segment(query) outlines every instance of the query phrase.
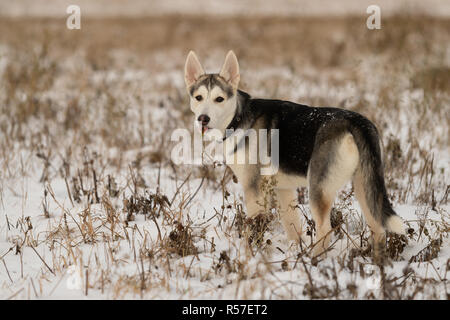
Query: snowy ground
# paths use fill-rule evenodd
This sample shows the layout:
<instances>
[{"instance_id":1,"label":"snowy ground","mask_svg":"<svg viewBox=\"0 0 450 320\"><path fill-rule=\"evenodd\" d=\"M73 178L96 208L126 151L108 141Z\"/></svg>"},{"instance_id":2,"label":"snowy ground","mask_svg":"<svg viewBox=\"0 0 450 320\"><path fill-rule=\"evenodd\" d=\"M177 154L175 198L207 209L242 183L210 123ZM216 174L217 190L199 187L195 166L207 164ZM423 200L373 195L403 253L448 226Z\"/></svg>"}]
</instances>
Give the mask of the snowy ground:
<instances>
[{"instance_id":1,"label":"snowy ground","mask_svg":"<svg viewBox=\"0 0 450 320\"><path fill-rule=\"evenodd\" d=\"M194 18L178 19L89 21L78 34L61 29L57 20L0 20L0 88L0 299L104 299L135 298L158 299L307 299L316 298L344 299L448 299L450 205L448 201L450 175L448 130L450 50L447 20L407 18L387 21L383 30L370 33L359 19L291 21L260 18L225 18L216 24ZM387 247L389 258L384 265L375 264L368 246L370 233L361 216L350 185L346 187L335 202L333 212L333 249L325 258L311 259L308 247L293 246L286 241L275 211L256 221L248 221L243 214L241 188L223 166L174 166L170 160L170 133L176 128L191 128L192 118L187 104L182 71L186 53L192 48L197 50L208 71L215 71L221 64L227 49L233 48L240 59L243 89L258 97L287 99L313 105L343 107L363 113L375 122L381 131L385 148L386 176L390 197L409 230L405 238L389 236ZM305 230L313 234L307 200L299 196L299 209L304 217Z\"/></svg>"}]
</instances>

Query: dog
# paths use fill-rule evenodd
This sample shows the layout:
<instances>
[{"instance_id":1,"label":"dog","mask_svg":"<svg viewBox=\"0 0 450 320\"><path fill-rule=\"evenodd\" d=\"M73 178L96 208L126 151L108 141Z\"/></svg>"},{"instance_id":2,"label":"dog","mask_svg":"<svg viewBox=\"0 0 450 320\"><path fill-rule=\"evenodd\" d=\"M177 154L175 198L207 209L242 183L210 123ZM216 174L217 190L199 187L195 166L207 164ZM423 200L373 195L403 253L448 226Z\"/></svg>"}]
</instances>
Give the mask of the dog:
<instances>
[{"instance_id":1,"label":"dog","mask_svg":"<svg viewBox=\"0 0 450 320\"><path fill-rule=\"evenodd\" d=\"M190 107L195 116L195 124L203 134L212 129L219 130L223 137L223 141L227 139L226 131L241 129L279 129L279 169L274 176L276 183L275 188L281 222L289 240L302 241L302 225L299 213L295 208L296 192L298 187L308 187L310 208L316 228L316 239L313 249L315 255L326 253L329 246L331 230L330 212L337 193L347 182L352 181L355 194L372 233L374 244L383 245L386 231L405 234L403 222L393 209L388 197L385 185L381 143L378 131L374 124L365 117L355 112L338 108L324 107L313 107L281 100L256 99L238 88L240 80L239 63L233 51L228 52L221 70L218 74L209 74L205 73L195 53L190 51L185 62L185 81L190 100ZM229 166L244 189L246 213L251 219L260 213L263 195L261 191L262 176L259 172L260 164L229 164Z\"/></svg>"}]
</instances>

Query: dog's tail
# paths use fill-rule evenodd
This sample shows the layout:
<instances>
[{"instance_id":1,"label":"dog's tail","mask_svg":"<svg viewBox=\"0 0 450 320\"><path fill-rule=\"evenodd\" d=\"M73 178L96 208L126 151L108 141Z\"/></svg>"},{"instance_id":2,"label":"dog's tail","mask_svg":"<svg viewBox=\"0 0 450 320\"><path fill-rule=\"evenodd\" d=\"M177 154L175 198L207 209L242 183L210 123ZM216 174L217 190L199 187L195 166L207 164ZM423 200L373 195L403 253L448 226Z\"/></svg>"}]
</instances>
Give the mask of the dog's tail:
<instances>
[{"instance_id":1,"label":"dog's tail","mask_svg":"<svg viewBox=\"0 0 450 320\"><path fill-rule=\"evenodd\" d=\"M405 231L403 221L396 213L393 209L391 204L388 198L384 180L384 171L379 136L376 127L368 120L364 118L358 119L357 123L350 126L350 130L353 136L359 152L360 158L358 169L359 178L361 183L367 205L374 220L381 224L385 230L404 235Z\"/></svg>"}]
</instances>

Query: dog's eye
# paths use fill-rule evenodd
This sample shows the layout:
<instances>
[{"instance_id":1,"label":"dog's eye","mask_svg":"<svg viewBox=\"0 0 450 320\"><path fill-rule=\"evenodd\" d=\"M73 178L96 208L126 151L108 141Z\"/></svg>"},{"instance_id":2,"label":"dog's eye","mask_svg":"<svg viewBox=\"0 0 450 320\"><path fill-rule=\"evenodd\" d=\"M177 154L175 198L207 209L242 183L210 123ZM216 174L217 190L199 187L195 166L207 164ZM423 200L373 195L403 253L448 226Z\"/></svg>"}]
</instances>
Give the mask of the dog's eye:
<instances>
[{"instance_id":1,"label":"dog's eye","mask_svg":"<svg viewBox=\"0 0 450 320\"><path fill-rule=\"evenodd\" d=\"M216 98L215 101L219 103L225 100L224 99L224 98L220 96Z\"/></svg>"},{"instance_id":2,"label":"dog's eye","mask_svg":"<svg viewBox=\"0 0 450 320\"><path fill-rule=\"evenodd\" d=\"M201 101L202 100L202 96L200 95L198 95L194 98L198 101Z\"/></svg>"}]
</instances>

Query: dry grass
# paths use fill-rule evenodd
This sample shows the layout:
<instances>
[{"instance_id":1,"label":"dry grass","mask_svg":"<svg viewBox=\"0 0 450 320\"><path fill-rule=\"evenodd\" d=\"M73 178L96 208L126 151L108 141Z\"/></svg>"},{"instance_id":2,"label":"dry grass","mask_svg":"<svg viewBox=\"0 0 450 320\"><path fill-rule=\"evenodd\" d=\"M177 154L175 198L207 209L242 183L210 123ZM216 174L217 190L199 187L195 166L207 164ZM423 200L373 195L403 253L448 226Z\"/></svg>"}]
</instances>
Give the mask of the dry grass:
<instances>
[{"instance_id":1,"label":"dry grass","mask_svg":"<svg viewBox=\"0 0 450 320\"><path fill-rule=\"evenodd\" d=\"M8 278L0 287L1 296L28 298L48 297L62 288L48 279L65 279L69 266L77 266L83 282L81 290L87 295L103 294L111 298L137 297L148 298L197 298L214 297L257 298L374 298L397 299L430 298L448 299L447 276L449 262L441 252L448 239L449 224L448 203L449 184L448 147L450 93L448 49L450 21L426 17L393 17L385 20L381 31L368 31L362 18L219 18L170 16L149 18L85 20L81 31L68 31L64 21L56 19L0 19L0 193L5 219L0 221L0 236L9 245L0 253ZM388 236L386 265L377 265L372 261L368 230L355 209L352 190L347 188L336 203L332 217L333 239L347 245L332 259L310 259L310 247L292 248L283 242L275 204L270 200L272 185L265 186L269 201L261 205L266 213L253 220L246 219L233 176L221 166L177 167L170 160L170 132L176 127L192 127L182 76L185 53L194 48L204 60L207 68L216 68L230 47L238 54L242 70L242 88L257 96L290 99L308 104L341 106L363 113L376 123L382 133L385 149L386 175L390 197L396 205L408 203L415 206L417 219L408 221L408 237ZM26 203L27 197L42 197L39 217L9 211L9 198L15 196ZM299 204L309 236L314 237L314 226L302 195ZM361 288L361 282L375 275L381 279L381 290L375 292ZM28 195L22 184L38 175L33 191L40 194ZM412 242L426 244L419 252L405 254ZM403 262L401 275L393 273L388 264ZM40 267L38 273L27 272L31 262ZM9 264L20 260L13 278ZM423 273L419 267L427 263L427 272ZM433 265L440 258L439 272Z\"/></svg>"}]
</instances>

